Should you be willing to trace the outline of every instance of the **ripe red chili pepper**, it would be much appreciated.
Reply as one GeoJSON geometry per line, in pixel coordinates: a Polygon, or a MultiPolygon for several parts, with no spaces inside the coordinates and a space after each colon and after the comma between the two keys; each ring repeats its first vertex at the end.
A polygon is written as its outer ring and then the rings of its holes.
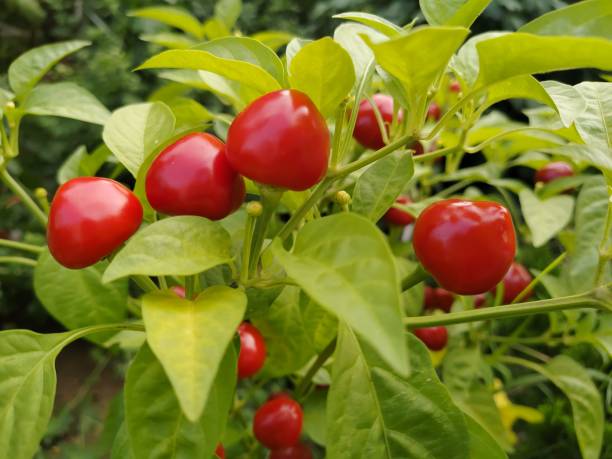
{"type": "Polygon", "coordinates": [[[253,422],[253,428],[254,434],[258,441],[269,449],[277,449],[290,447],[297,444],[301,433],[303,421],[303,412],[301,406],[295,401],[287,397],[278,397],[265,403],[256,411],[253,422]]]}
{"type": "Polygon", "coordinates": [[[552,162],[547,164],[536,172],[535,177],[535,182],[549,183],[554,180],[559,178],[573,176],[574,172],[571,165],[562,161],[557,162],[552,162]]]}
{"type": "Polygon", "coordinates": [[[441,118],[441,114],[442,115],[440,106],[435,102],[432,102],[429,106],[428,108],[427,117],[433,121],[437,121],[441,118]]]}
{"type": "Polygon", "coordinates": [[[479,295],[475,295],[473,299],[474,304],[474,308],[478,309],[484,306],[486,302],[486,295],[484,294],[477,294],[479,295]]]}
{"type": "Polygon", "coordinates": [[[266,347],[264,339],[257,328],[247,322],[243,322],[238,329],[241,345],[238,361],[238,374],[239,378],[244,378],[252,376],[262,368],[265,362],[266,354],[266,347]]]}
{"type": "MultiPolygon", "coordinates": [[[[504,294],[503,298],[504,304],[510,304],[519,294],[522,291],[527,287],[532,280],[532,277],[528,270],[522,265],[515,262],[511,266],[503,278],[504,290],[504,294]]],[[[528,300],[532,295],[533,293],[530,289],[527,294],[523,298],[523,300],[528,300]]]]}
{"type": "Polygon", "coordinates": [[[255,100],[238,115],[229,128],[227,140],[227,154],[230,164],[242,175],[260,183],[297,191],[308,189],[320,181],[326,173],[328,164],[330,137],[325,120],[308,96],[296,90],[282,90],[267,94],[255,100]]]}
{"type": "Polygon", "coordinates": [[[270,452],[269,459],[312,459],[313,457],[312,453],[309,447],[302,443],[298,443],[297,445],[285,448],[279,449],[275,449],[270,452]]]}
{"type": "MultiPolygon", "coordinates": [[[[376,150],[381,148],[385,145],[383,138],[376,116],[374,109],[369,100],[365,99],[360,102],[353,136],[364,147],[376,150]]],[[[392,97],[384,94],[374,94],[372,99],[380,113],[388,133],[389,126],[393,119],[394,105],[392,97]]],[[[398,116],[398,121],[403,120],[403,112],[399,109],[398,116]]]]}
{"type": "Polygon", "coordinates": [[[146,178],[146,192],[148,201],[155,210],[168,215],[194,215],[216,220],[222,219],[239,208],[245,198],[245,187],[243,179],[230,165],[225,152],[225,145],[218,138],[206,133],[194,133],[186,136],[164,149],[152,163],[146,178]]]}
{"type": "Polygon", "coordinates": [[[445,348],[447,344],[448,340],[448,333],[446,327],[442,326],[419,328],[413,330],[414,334],[431,350],[435,351],[439,351],[445,348]]]}
{"type": "Polygon", "coordinates": [[[456,80],[452,80],[449,86],[449,90],[454,93],[458,93],[461,91],[461,87],[460,83],[456,80]]]}
{"type": "Polygon", "coordinates": [[[143,209],[137,197],[123,185],[111,179],[92,177],[80,177],[68,181],[58,189],[51,205],[47,235],[50,252],[59,263],[68,268],[74,269],[83,268],[94,264],[111,253],[119,247],[133,234],[139,229],[143,215],[143,209]]]}
{"type": "Polygon", "coordinates": [[[225,451],[223,446],[220,442],[215,449],[215,454],[218,458],[223,459],[225,459],[225,451]]]}
{"type": "Polygon", "coordinates": [[[472,295],[487,292],[503,279],[514,258],[516,247],[514,228],[510,214],[506,208],[493,202],[450,199],[437,202],[426,208],[417,219],[414,230],[413,244],[416,255],[424,267],[435,279],[440,286],[454,293],[462,295],[472,295]]]}
{"type": "MultiPolygon", "coordinates": [[[[392,207],[385,213],[384,218],[389,224],[401,226],[405,226],[410,224],[415,221],[414,217],[409,213],[392,207]]],[[[399,196],[395,202],[401,204],[408,204],[412,202],[410,198],[406,196],[399,196]]]]}
{"type": "Polygon", "coordinates": [[[429,310],[439,309],[446,312],[450,312],[452,306],[454,301],[454,297],[452,293],[442,288],[433,288],[425,285],[424,298],[424,309],[429,310]]]}

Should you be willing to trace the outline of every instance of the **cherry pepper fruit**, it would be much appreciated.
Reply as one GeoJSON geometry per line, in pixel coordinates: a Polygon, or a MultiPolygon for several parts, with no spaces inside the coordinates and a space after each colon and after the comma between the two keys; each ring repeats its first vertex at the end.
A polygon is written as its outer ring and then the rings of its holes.
{"type": "MultiPolygon", "coordinates": [[[[503,278],[504,290],[503,300],[504,304],[509,304],[527,287],[532,280],[532,277],[528,270],[522,265],[514,262],[503,278]]],[[[532,296],[533,292],[530,289],[523,298],[523,300],[527,300],[532,296]]],[[[495,289],[493,289],[491,294],[495,295],[495,289]]]]}
{"type": "Polygon", "coordinates": [[[298,443],[297,445],[285,448],[277,449],[271,451],[268,459],[312,459],[313,457],[312,453],[309,447],[302,443],[298,443]]]}
{"type": "Polygon", "coordinates": [[[327,171],[330,146],[330,135],[324,118],[306,94],[295,90],[281,90],[266,94],[252,102],[236,117],[229,128],[227,140],[227,156],[232,167],[244,176],[260,183],[290,190],[301,191],[308,189],[320,181],[327,171]]]}
{"type": "Polygon", "coordinates": [[[510,214],[506,208],[495,202],[449,199],[434,203],[425,209],[419,216],[415,224],[413,239],[415,254],[423,266],[435,279],[440,286],[454,293],[462,295],[474,295],[487,292],[493,288],[501,281],[511,265],[516,251],[516,244],[514,228],[510,214]]]}
{"type": "Polygon", "coordinates": [[[552,162],[547,164],[537,171],[535,175],[535,182],[548,183],[558,178],[573,176],[574,172],[572,166],[567,163],[562,161],[552,162]]]}
{"type": "Polygon", "coordinates": [[[194,215],[216,220],[222,219],[239,208],[245,197],[245,184],[241,176],[231,167],[227,158],[224,143],[216,137],[206,133],[194,133],[186,136],[164,149],[155,159],[148,170],[145,187],[148,201],[156,211],[170,215],[194,215]]]}
{"type": "Polygon", "coordinates": [[[434,327],[418,328],[413,330],[414,334],[432,351],[439,351],[445,348],[448,342],[448,332],[445,326],[436,326],[434,327]]]}
{"type": "MultiPolygon", "coordinates": [[[[410,224],[415,221],[414,217],[409,213],[399,209],[392,207],[385,213],[384,218],[389,224],[401,226],[405,226],[410,224]]],[[[395,202],[399,204],[408,204],[413,202],[409,197],[405,196],[399,196],[395,202]]]]}
{"type": "Polygon", "coordinates": [[[111,179],[94,177],[79,177],[64,183],[57,191],[51,204],[47,234],[49,250],[55,259],[64,266],[71,269],[80,269],[94,264],[114,251],[139,229],[143,216],[143,209],[137,197],[123,185],[111,179]]]}
{"type": "MultiPolygon", "coordinates": [[[[376,116],[374,108],[368,99],[365,99],[360,102],[356,123],[353,133],[354,138],[363,146],[370,149],[377,150],[385,146],[383,138],[376,116]]],[[[371,99],[376,104],[388,133],[389,127],[393,120],[394,106],[393,98],[388,95],[382,94],[374,94],[371,99]]],[[[401,122],[403,118],[403,113],[400,109],[398,113],[398,121],[401,122]]]]}
{"type": "Polygon", "coordinates": [[[288,397],[278,397],[264,403],[256,412],[253,421],[253,432],[258,441],[269,449],[277,449],[291,447],[298,443],[302,428],[303,420],[303,412],[300,404],[288,397]]]}
{"type": "Polygon", "coordinates": [[[244,322],[239,326],[238,331],[240,338],[241,346],[238,359],[238,375],[240,379],[252,376],[262,368],[265,362],[266,356],[266,349],[265,340],[257,328],[248,322],[244,322]]]}

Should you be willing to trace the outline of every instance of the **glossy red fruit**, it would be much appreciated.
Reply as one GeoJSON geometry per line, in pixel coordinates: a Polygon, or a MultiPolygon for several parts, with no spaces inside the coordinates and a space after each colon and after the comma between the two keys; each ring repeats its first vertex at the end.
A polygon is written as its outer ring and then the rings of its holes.
{"type": "Polygon", "coordinates": [[[413,330],[414,334],[431,350],[435,351],[439,351],[446,347],[448,340],[448,333],[446,327],[442,326],[436,326],[438,327],[418,328],[413,330]]]}
{"type": "MultiPolygon", "coordinates": [[[[520,292],[524,290],[532,280],[532,277],[528,270],[522,265],[515,262],[510,267],[503,279],[504,289],[504,293],[503,300],[504,304],[509,304],[518,296],[520,292]]],[[[522,299],[522,302],[530,298],[533,292],[530,290],[522,299]]]]}
{"type": "Polygon", "coordinates": [[[228,131],[227,146],[227,156],[232,167],[246,177],[260,183],[297,191],[308,189],[320,181],[327,171],[330,142],[330,135],[324,118],[307,95],[295,90],[282,90],[267,94],[255,100],[235,118],[228,131]]]}
{"type": "Polygon", "coordinates": [[[438,121],[441,117],[442,114],[440,106],[435,102],[433,102],[429,105],[427,113],[427,118],[428,118],[434,121],[438,121]]]}
{"type": "Polygon", "coordinates": [[[424,153],[424,148],[423,144],[419,141],[417,141],[413,143],[410,148],[414,150],[413,156],[418,156],[424,153]]]}
{"type": "Polygon", "coordinates": [[[313,457],[312,453],[309,447],[302,443],[290,447],[272,450],[269,455],[269,459],[312,459],[313,457]]]}
{"type": "Polygon", "coordinates": [[[176,285],[178,286],[173,286],[169,289],[172,291],[178,296],[182,298],[185,298],[186,294],[186,291],[184,287],[182,286],[176,285]]]}
{"type": "Polygon", "coordinates": [[[474,308],[478,309],[484,306],[486,302],[486,295],[484,294],[477,294],[479,295],[475,295],[473,299],[474,304],[474,308]]]}
{"type": "Polygon", "coordinates": [[[146,190],[147,198],[152,207],[159,212],[170,215],[194,215],[216,220],[222,219],[240,207],[245,197],[245,185],[243,179],[230,165],[225,152],[225,146],[221,140],[207,133],[193,133],[182,138],[162,151],[152,163],[146,178],[146,190]]]}
{"type": "MultiPolygon", "coordinates": [[[[415,221],[414,217],[409,213],[392,207],[385,213],[384,218],[389,224],[401,226],[405,226],[410,224],[415,221]]],[[[406,196],[399,196],[395,202],[399,204],[408,204],[412,202],[410,198],[406,196]]]]}
{"type": "Polygon", "coordinates": [[[240,338],[241,347],[238,359],[238,374],[239,378],[244,378],[252,376],[262,368],[265,362],[266,356],[266,347],[264,339],[257,328],[248,322],[244,322],[239,326],[238,331],[240,338]]]}
{"type": "Polygon", "coordinates": [[[549,183],[554,180],[559,178],[573,176],[574,172],[571,165],[562,161],[557,162],[553,162],[549,163],[537,171],[535,175],[535,182],[549,183]]]}
{"type": "Polygon", "coordinates": [[[269,449],[277,449],[290,447],[297,444],[301,433],[303,421],[303,414],[301,406],[295,401],[287,397],[280,397],[269,401],[264,404],[256,411],[253,422],[253,428],[254,434],[258,441],[269,449]]]}
{"type": "Polygon", "coordinates": [[[65,267],[73,269],[83,268],[94,264],[117,249],[133,234],[139,229],[143,215],[143,209],[137,197],[123,185],[111,179],[92,177],[80,177],[68,181],[59,188],[51,204],[47,234],[49,249],[56,260],[65,267]]]}
{"type": "Polygon", "coordinates": [[[449,90],[454,93],[458,93],[461,91],[461,87],[460,83],[456,80],[452,80],[449,86],[449,90]]]}
{"type": "MultiPolygon", "coordinates": [[[[376,150],[381,148],[385,145],[381,131],[379,127],[374,109],[369,100],[365,99],[360,102],[355,128],[353,132],[354,138],[364,147],[376,150]]],[[[393,98],[384,94],[376,94],[371,97],[380,113],[388,132],[389,126],[393,119],[393,110],[394,112],[393,98]]],[[[398,120],[401,121],[403,117],[401,109],[398,114],[398,120]]]]}
{"type": "Polygon", "coordinates": [[[215,449],[215,454],[218,458],[223,459],[225,459],[225,451],[223,446],[220,442],[215,449]]]}
{"type": "Polygon", "coordinates": [[[454,293],[462,295],[472,295],[487,292],[503,279],[514,258],[516,247],[514,228],[510,214],[506,208],[494,202],[451,199],[437,202],[426,208],[416,220],[413,237],[413,244],[416,255],[425,269],[432,275],[440,286],[454,293]]]}
{"type": "Polygon", "coordinates": [[[427,310],[431,310],[438,309],[446,312],[450,312],[452,306],[454,301],[454,297],[452,293],[442,288],[435,288],[427,286],[426,285],[424,295],[424,308],[427,310]]]}

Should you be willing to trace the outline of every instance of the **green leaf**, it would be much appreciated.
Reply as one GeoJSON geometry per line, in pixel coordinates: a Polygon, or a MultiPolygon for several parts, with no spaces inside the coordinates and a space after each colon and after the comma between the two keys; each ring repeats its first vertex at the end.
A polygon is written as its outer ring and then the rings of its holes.
{"type": "Polygon", "coordinates": [[[149,34],[145,34],[138,36],[141,40],[164,47],[174,49],[185,49],[190,48],[196,44],[196,42],[187,36],[179,33],[159,32],[160,33],[149,34]]]}
{"type": "Polygon", "coordinates": [[[586,109],[581,112],[575,121],[577,129],[580,135],[589,146],[598,147],[608,152],[608,158],[612,157],[609,152],[612,150],[612,83],[602,82],[584,82],[579,84],[575,87],[586,101],[586,109]]]}
{"type": "Polygon", "coordinates": [[[470,442],[470,459],[508,459],[507,455],[501,447],[489,433],[477,422],[470,415],[465,415],[470,442]]]}
{"type": "Polygon", "coordinates": [[[340,44],[350,55],[354,65],[356,81],[362,81],[364,77],[369,64],[375,57],[373,52],[363,38],[366,35],[371,42],[377,43],[386,39],[385,35],[369,27],[362,24],[352,23],[345,23],[338,26],[334,32],[334,40],[340,44]]]}
{"type": "Polygon", "coordinates": [[[297,282],[313,300],[343,320],[372,346],[401,374],[407,374],[404,339],[399,292],[399,282],[393,257],[384,237],[372,222],[356,214],[344,213],[315,220],[305,225],[298,235],[293,254],[286,252],[277,239],[272,248],[275,256],[291,278],[297,282]]]}
{"type": "Polygon", "coordinates": [[[535,247],[540,247],[560,232],[570,221],[572,217],[574,205],[574,200],[571,196],[563,195],[556,196],[545,199],[541,199],[537,196],[529,189],[525,188],[519,193],[519,197],[522,211],[526,222],[531,232],[532,238],[532,242],[535,247]]]}
{"type": "Polygon", "coordinates": [[[56,384],[55,359],[62,348],[70,342],[71,332],[43,335],[26,330],[10,330],[0,332],[0,404],[0,457],[15,459],[31,459],[37,450],[51,416],[55,396],[56,384]]]}
{"type": "Polygon", "coordinates": [[[505,35],[509,32],[486,32],[474,36],[467,40],[456,55],[452,57],[451,67],[468,87],[472,87],[477,80],[480,66],[477,47],[478,43],[505,35]]]}
{"type": "Polygon", "coordinates": [[[406,379],[399,376],[373,356],[347,327],[341,327],[332,370],[332,382],[328,397],[327,418],[327,456],[339,459],[356,458],[382,459],[387,458],[412,458],[451,459],[468,458],[468,439],[464,416],[453,403],[446,389],[438,380],[426,349],[413,335],[407,336],[411,373],[406,379]]]}
{"type": "Polygon", "coordinates": [[[360,12],[347,12],[345,13],[337,14],[331,17],[338,19],[342,19],[351,20],[365,25],[389,37],[392,37],[406,32],[403,28],[379,16],[373,14],[360,12]]]}
{"type": "MultiPolygon", "coordinates": [[[[240,83],[255,90],[260,94],[263,94],[281,89],[279,82],[269,73],[261,67],[246,61],[235,59],[218,57],[211,52],[193,49],[187,50],[173,50],[165,51],[145,61],[138,69],[167,68],[201,70],[210,72],[240,83]]],[[[260,43],[254,40],[255,43],[260,43]]]]}
{"type": "Polygon", "coordinates": [[[252,36],[250,37],[260,42],[273,50],[277,50],[283,46],[287,45],[294,37],[294,35],[288,32],[279,30],[267,30],[250,35],[252,36]]]}
{"type": "Polygon", "coordinates": [[[129,435],[127,430],[127,426],[125,422],[123,422],[120,427],[115,438],[112,446],[111,455],[111,459],[134,459],[134,456],[130,448],[130,440],[129,435]]]}
{"type": "Polygon", "coordinates": [[[79,145],[62,164],[58,170],[56,178],[58,183],[60,185],[74,178],[81,176],[81,162],[87,155],[87,148],[83,145],[79,145]]]}
{"type": "Polygon", "coordinates": [[[397,78],[405,85],[407,93],[412,100],[419,100],[424,98],[436,76],[444,70],[449,60],[462,43],[469,31],[461,27],[422,27],[413,30],[409,34],[377,44],[368,43],[375,55],[378,63],[388,72],[397,78]]]}
{"type": "MultiPolygon", "coordinates": [[[[610,202],[605,180],[600,176],[593,176],[590,180],[586,181],[579,194],[576,205],[575,221],[576,245],[574,252],[570,255],[567,276],[567,281],[575,293],[586,291],[594,287],[599,257],[598,248],[604,235],[605,223],[610,202]]],[[[607,273],[608,279],[612,274],[612,270],[608,265],[607,273]]]]}
{"type": "Polygon", "coordinates": [[[592,38],[561,36],[542,36],[524,33],[510,33],[494,38],[479,42],[476,46],[479,55],[480,69],[477,86],[482,87],[517,75],[545,73],[554,71],[593,67],[604,70],[612,70],[612,41],[599,38],[592,38]]]}
{"type": "MultiPolygon", "coordinates": [[[[68,329],[73,329],[93,325],[121,322],[126,316],[126,306],[128,299],[128,284],[126,279],[107,284],[101,282],[102,274],[108,263],[102,262],[88,268],[77,270],[66,269],[58,263],[47,250],[41,254],[34,272],[34,291],[46,310],[57,320],[68,329]]],[[[100,343],[109,338],[112,333],[94,335],[94,341],[100,343]]]]}
{"type": "Polygon", "coordinates": [[[291,61],[289,75],[291,87],[301,91],[308,95],[325,117],[332,115],[336,108],[349,93],[354,85],[355,77],[351,56],[337,43],[329,37],[321,39],[307,44],[301,48],[291,61]]]}
{"type": "Polygon", "coordinates": [[[190,422],[183,414],[176,396],[160,362],[156,359],[149,347],[145,344],[138,353],[129,368],[127,374],[125,392],[126,419],[129,442],[135,458],[168,459],[210,457],[222,435],[226,424],[229,410],[233,403],[236,380],[236,354],[232,345],[228,348],[217,372],[210,377],[214,379],[202,417],[195,423],[190,422]]]}
{"type": "Polygon", "coordinates": [[[12,62],[8,70],[8,77],[11,88],[16,94],[18,98],[34,87],[41,78],[56,64],[65,57],[91,44],[87,41],[75,40],[45,45],[31,49],[20,56],[12,62]]]}
{"type": "Polygon", "coordinates": [[[414,172],[414,164],[411,152],[398,151],[376,162],[371,166],[358,178],[353,194],[352,211],[360,214],[375,222],[379,220],[393,204],[398,196],[406,187],[414,172]]]}
{"type": "Polygon", "coordinates": [[[336,317],[320,306],[309,297],[302,292],[300,303],[302,318],[304,326],[304,330],[317,354],[322,352],[336,336],[338,328],[338,321],[336,317]]]}
{"type": "Polygon", "coordinates": [[[135,234],[115,257],[105,272],[103,278],[103,282],[109,282],[125,276],[139,274],[146,275],[193,275],[227,262],[231,260],[231,242],[229,234],[217,223],[198,216],[178,216],[165,219],[154,223],[135,234]]]}
{"type": "Polygon", "coordinates": [[[461,26],[470,27],[476,19],[485,9],[492,0],[419,0],[421,10],[428,23],[434,26],[442,25],[461,26]]]}
{"type": "Polygon", "coordinates": [[[161,102],[152,102],[125,106],[113,112],[103,131],[103,140],[108,147],[122,164],[136,177],[139,169],[145,158],[157,148],[173,134],[175,126],[175,118],[169,107],[161,102]]]}
{"type": "Polygon", "coordinates": [[[2,88],[0,88],[0,120],[2,120],[3,114],[5,107],[6,104],[14,99],[14,94],[9,91],[2,88]]]}
{"type": "Polygon", "coordinates": [[[300,290],[296,287],[289,286],[284,288],[280,295],[276,298],[267,311],[265,315],[252,318],[252,322],[262,334],[266,342],[267,354],[265,365],[262,371],[268,377],[279,377],[294,373],[305,365],[315,354],[315,350],[311,344],[310,339],[306,331],[304,320],[300,306],[300,290]]]}
{"type": "Polygon", "coordinates": [[[187,11],[181,8],[168,6],[153,6],[130,11],[127,16],[137,17],[154,20],[181,30],[197,39],[204,38],[202,25],[199,20],[192,15],[187,11]]]}
{"type": "Polygon", "coordinates": [[[603,401],[597,388],[591,380],[586,370],[572,358],[564,355],[559,355],[551,360],[544,366],[533,364],[528,367],[537,371],[549,379],[568,397],[572,408],[575,431],[583,459],[598,459],[602,448],[604,424],[603,401]]]}
{"type": "Polygon", "coordinates": [[[216,374],[227,348],[236,332],[246,310],[246,296],[243,291],[219,285],[206,289],[193,301],[181,298],[169,291],[148,293],[142,298],[142,312],[149,346],[162,365],[171,383],[183,412],[189,421],[194,422],[200,418],[205,407],[216,374]]]}
{"type": "Polygon", "coordinates": [[[586,0],[566,7],[557,9],[545,14],[522,26],[518,31],[522,32],[545,35],[597,36],[609,39],[612,39],[612,27],[609,26],[612,22],[612,4],[607,0],[586,0]]]}
{"type": "Polygon", "coordinates": [[[227,29],[230,30],[233,28],[241,13],[242,9],[242,0],[218,0],[215,5],[214,10],[215,17],[223,22],[227,29]]]}
{"type": "Polygon", "coordinates": [[[325,446],[327,434],[326,418],[327,390],[317,389],[310,394],[303,404],[304,418],[304,431],[308,436],[311,439],[319,445],[325,446]]]}
{"type": "Polygon", "coordinates": [[[25,99],[21,108],[25,114],[44,116],[56,116],[78,120],[100,125],[104,125],[110,116],[110,112],[100,103],[96,97],[87,90],[73,83],[67,82],[62,83],[42,84],[34,88],[25,99]]]}

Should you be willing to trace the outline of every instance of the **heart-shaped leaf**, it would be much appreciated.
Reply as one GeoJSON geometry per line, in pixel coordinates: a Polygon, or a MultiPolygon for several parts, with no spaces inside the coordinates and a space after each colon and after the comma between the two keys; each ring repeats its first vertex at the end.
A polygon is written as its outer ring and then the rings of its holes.
{"type": "Polygon", "coordinates": [[[571,219],[574,206],[574,198],[565,195],[552,197],[541,201],[530,189],[524,189],[519,194],[521,206],[527,224],[532,234],[533,246],[539,247],[545,244],[568,224],[571,219]]]}

